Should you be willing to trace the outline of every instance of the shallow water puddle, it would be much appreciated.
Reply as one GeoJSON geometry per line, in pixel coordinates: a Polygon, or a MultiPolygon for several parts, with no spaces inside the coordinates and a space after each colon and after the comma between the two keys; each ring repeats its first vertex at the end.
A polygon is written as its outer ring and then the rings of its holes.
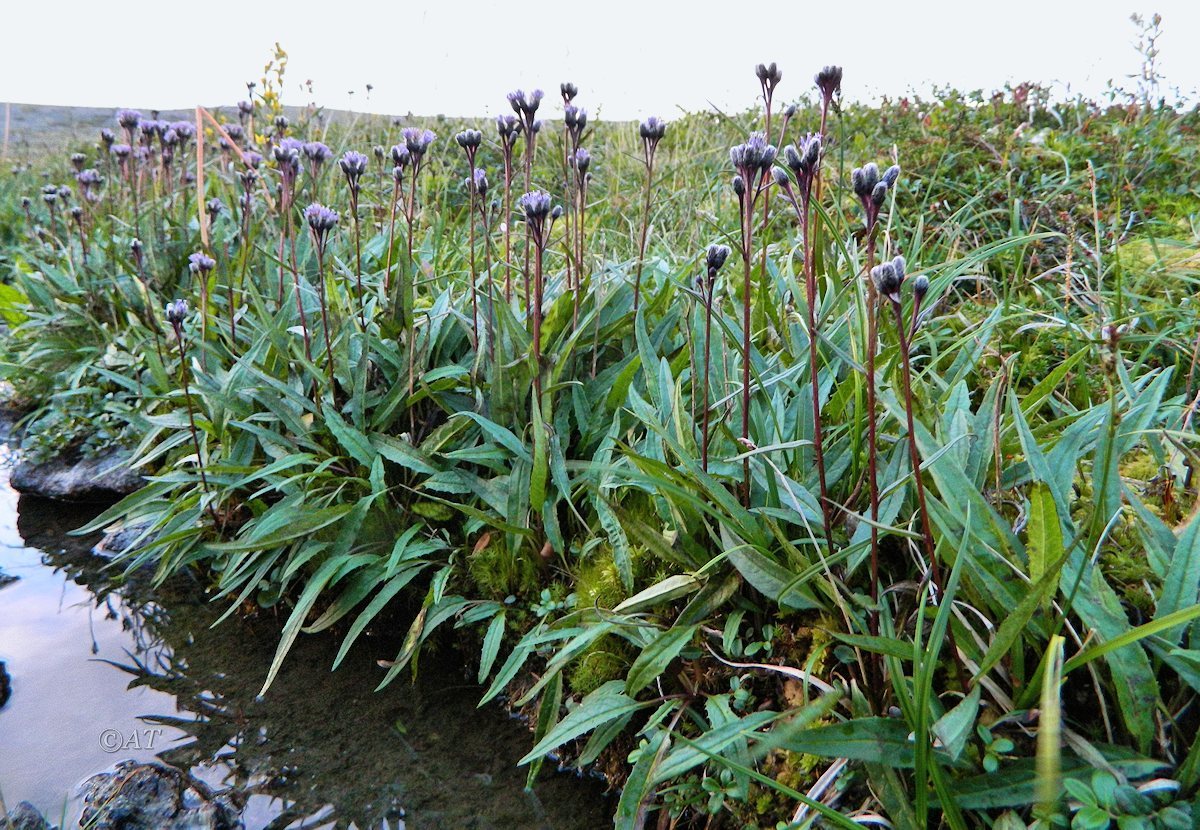
{"type": "Polygon", "coordinates": [[[495,708],[476,709],[480,690],[454,669],[452,658],[423,657],[417,683],[401,678],[379,694],[372,691],[383,675],[375,661],[395,656],[394,636],[365,637],[336,672],[329,672],[340,641],[332,637],[301,637],[264,700],[255,699],[276,646],[280,623],[270,611],[253,618],[235,616],[210,629],[226,605],[203,601],[204,586],[187,579],[150,597],[142,579],[112,591],[102,560],[88,554],[93,540],[66,536],[88,513],[14,494],[0,469],[0,570],[20,579],[0,590],[0,657],[12,679],[12,697],[0,713],[0,791],[10,808],[23,799],[32,802],[53,822],[75,826],[80,781],[124,759],[161,760],[186,769],[216,789],[232,787],[247,829],[321,827],[494,828],[598,828],[611,826],[611,804],[597,781],[544,773],[534,793],[524,791],[525,770],[514,765],[532,742],[528,730],[495,708]]]}

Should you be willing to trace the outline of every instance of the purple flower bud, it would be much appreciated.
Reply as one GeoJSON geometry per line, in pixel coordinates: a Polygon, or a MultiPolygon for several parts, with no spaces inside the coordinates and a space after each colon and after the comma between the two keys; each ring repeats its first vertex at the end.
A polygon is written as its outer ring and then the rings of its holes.
{"type": "Polygon", "coordinates": [[[116,121],[119,126],[129,132],[137,130],[143,117],[139,111],[130,109],[119,109],[116,114],[116,121]]]}
{"type": "Polygon", "coordinates": [[[769,90],[773,90],[776,85],[782,80],[782,73],[775,62],[772,62],[768,65],[759,63],[754,70],[761,84],[769,90]]]}
{"type": "Polygon", "coordinates": [[[473,173],[473,184],[475,192],[482,198],[486,196],[489,188],[489,183],[485,171],[480,168],[476,168],[473,173]]]}
{"type": "Polygon", "coordinates": [[[411,156],[407,148],[402,145],[398,144],[391,147],[391,156],[394,166],[398,168],[402,168],[408,165],[411,160],[411,156]]]}
{"type": "Polygon", "coordinates": [[[735,175],[732,180],[732,186],[735,193],[738,197],[740,199],[744,197],[746,193],[746,186],[744,178],[740,175],[735,175]]]}
{"type": "Polygon", "coordinates": [[[578,93],[578,88],[574,83],[568,82],[564,82],[560,84],[560,92],[564,102],[568,104],[575,98],[578,93]]]}
{"type": "Polygon", "coordinates": [[[339,166],[352,186],[356,186],[359,179],[366,171],[369,163],[367,156],[356,151],[347,150],[339,161],[339,166]]]}
{"type": "Polygon", "coordinates": [[[409,153],[415,160],[419,161],[427,151],[436,137],[431,130],[409,127],[402,130],[402,137],[409,153]]]}
{"type": "Polygon", "coordinates": [[[542,191],[532,191],[521,196],[518,203],[529,221],[544,219],[551,212],[551,198],[549,194],[542,191]]]}
{"type": "Polygon", "coordinates": [[[112,130],[104,127],[100,132],[101,139],[106,148],[111,148],[115,140],[115,136],[112,130]]]}
{"type": "Polygon", "coordinates": [[[583,148],[580,148],[572,155],[571,162],[581,176],[586,175],[590,166],[591,158],[589,151],[583,148]]]}
{"type": "Polygon", "coordinates": [[[165,315],[167,320],[172,326],[177,328],[183,324],[188,312],[188,304],[186,300],[182,299],[177,299],[166,304],[165,311],[165,315]]]}
{"type": "Polygon", "coordinates": [[[305,208],[304,217],[310,228],[316,234],[323,235],[337,226],[340,217],[337,212],[319,203],[312,203],[305,208]]]}
{"type": "Polygon", "coordinates": [[[189,270],[195,274],[205,274],[214,269],[216,264],[215,260],[203,253],[198,251],[188,256],[189,264],[189,270]]]}
{"type": "Polygon", "coordinates": [[[457,134],[455,138],[460,147],[473,150],[478,148],[482,142],[482,134],[479,130],[467,129],[457,134]]]}
{"type": "Polygon", "coordinates": [[[83,153],[74,153],[71,157],[71,163],[77,172],[82,170],[86,162],[87,158],[83,153]]]}
{"type": "Polygon", "coordinates": [[[894,262],[885,262],[871,269],[871,276],[878,294],[887,297],[895,302],[899,302],[899,292],[903,276],[897,274],[894,262]]]}
{"type": "Polygon", "coordinates": [[[225,211],[224,205],[219,198],[214,197],[206,202],[206,211],[210,219],[210,222],[215,221],[218,216],[225,211]]]}
{"type": "Polygon", "coordinates": [[[913,278],[911,282],[914,295],[918,302],[922,301],[929,289],[929,281],[928,277],[922,274],[913,278]]]}
{"type": "Polygon", "coordinates": [[[706,255],[706,266],[710,277],[715,275],[724,265],[730,253],[729,247],[717,244],[713,244],[708,247],[706,255]]]}
{"type": "Polygon", "coordinates": [[[821,93],[826,104],[840,91],[843,75],[842,67],[830,65],[825,67],[816,74],[814,81],[821,93]]]}

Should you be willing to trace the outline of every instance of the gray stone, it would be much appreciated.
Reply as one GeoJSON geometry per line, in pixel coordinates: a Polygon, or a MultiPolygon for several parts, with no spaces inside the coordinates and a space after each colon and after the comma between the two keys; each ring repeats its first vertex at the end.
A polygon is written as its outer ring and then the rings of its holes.
{"type": "Polygon", "coordinates": [[[236,809],[224,797],[214,794],[206,785],[175,768],[160,764],[140,764],[133,761],[123,761],[111,772],[94,775],[82,784],[84,807],[80,819],[80,826],[98,830],[240,830],[243,826],[236,809]]]}
{"type": "Polygon", "coordinates": [[[0,588],[3,588],[17,581],[20,577],[13,576],[0,571],[0,588]]]}
{"type": "Polygon", "coordinates": [[[11,695],[11,680],[6,670],[6,666],[4,662],[0,660],[0,709],[5,706],[11,695]]]}
{"type": "MultiPolygon", "coordinates": [[[[108,559],[113,559],[130,551],[148,527],[144,522],[133,525],[113,530],[105,534],[92,549],[92,554],[108,559]]],[[[146,544],[154,538],[156,534],[152,534],[141,540],[142,545],[146,544]]]]}
{"type": "Polygon", "coordinates": [[[10,479],[11,486],[20,493],[71,502],[106,502],[123,497],[139,489],[144,483],[141,473],[129,467],[130,454],[122,450],[115,450],[93,458],[70,460],[61,457],[38,463],[23,461],[14,467],[10,479]]]}
{"type": "Polygon", "coordinates": [[[40,813],[28,802],[20,802],[7,814],[5,830],[57,830],[54,826],[48,823],[40,813]]]}

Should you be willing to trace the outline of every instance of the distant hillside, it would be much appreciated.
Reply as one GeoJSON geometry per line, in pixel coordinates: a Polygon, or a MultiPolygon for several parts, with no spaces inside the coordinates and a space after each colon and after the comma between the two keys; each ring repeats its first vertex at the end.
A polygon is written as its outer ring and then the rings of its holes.
{"type": "MultiPolygon", "coordinates": [[[[97,140],[99,131],[103,127],[115,128],[114,117],[117,108],[59,106],[17,103],[0,103],[0,131],[5,129],[5,108],[7,108],[7,157],[14,159],[29,159],[47,152],[60,151],[76,143],[92,144],[97,140]]],[[[389,120],[388,116],[352,113],[342,110],[326,110],[322,114],[332,122],[344,121],[354,117],[389,120]]],[[[195,111],[189,110],[161,110],[158,117],[167,120],[193,120],[195,111]]],[[[211,108],[223,112],[231,119],[236,116],[236,107],[232,105],[211,108]]],[[[295,120],[302,108],[286,107],[284,113],[295,120]]],[[[149,108],[141,108],[147,118],[153,110],[149,108]]],[[[0,142],[4,134],[0,132],[0,142]]]]}

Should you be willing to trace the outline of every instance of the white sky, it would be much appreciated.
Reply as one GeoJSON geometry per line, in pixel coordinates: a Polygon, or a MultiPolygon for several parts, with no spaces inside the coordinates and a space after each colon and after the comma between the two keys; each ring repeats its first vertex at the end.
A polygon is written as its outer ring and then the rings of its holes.
{"type": "Polygon", "coordinates": [[[559,81],[572,80],[580,87],[579,105],[610,119],[676,114],[679,108],[746,107],[758,92],[753,64],[775,60],[785,73],[776,100],[788,100],[811,88],[812,74],[827,62],[845,66],[845,97],[858,100],[929,89],[931,83],[989,89],[1024,80],[1055,82],[1058,89],[1097,95],[1110,79],[1123,80],[1140,66],[1130,12],[1163,13],[1160,66],[1169,84],[1190,93],[1200,87],[1200,2],[1127,0],[1040,0],[845,2],[794,0],[759,5],[768,12],[754,21],[747,0],[610,0],[602,4],[567,0],[401,0],[318,3],[307,0],[209,0],[197,4],[174,0],[102,3],[91,0],[12,1],[0,16],[0,101],[162,109],[232,103],[245,96],[245,81],[258,78],[276,40],[290,55],[283,102],[301,106],[310,100],[300,85],[311,78],[317,104],[394,114],[488,115],[507,110],[504,94],[511,89],[542,87],[555,100],[559,81]]]}

